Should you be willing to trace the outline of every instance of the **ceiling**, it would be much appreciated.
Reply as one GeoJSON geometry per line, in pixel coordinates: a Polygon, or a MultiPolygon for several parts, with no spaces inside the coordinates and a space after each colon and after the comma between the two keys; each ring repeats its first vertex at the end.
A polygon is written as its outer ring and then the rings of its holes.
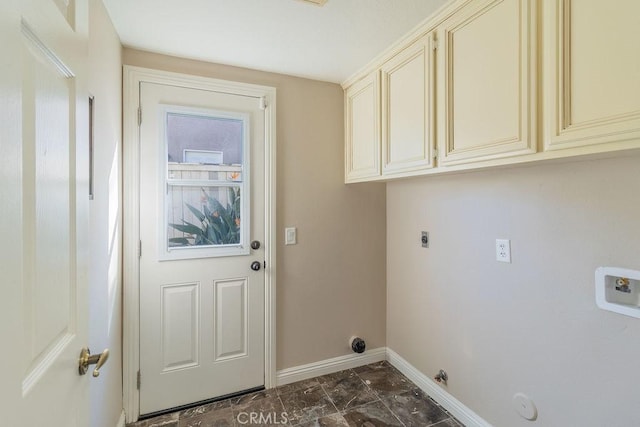
{"type": "Polygon", "coordinates": [[[433,13],[448,0],[328,0],[324,7],[298,0],[103,0],[124,46],[165,54],[298,76],[338,83],[342,82],[433,13]]]}

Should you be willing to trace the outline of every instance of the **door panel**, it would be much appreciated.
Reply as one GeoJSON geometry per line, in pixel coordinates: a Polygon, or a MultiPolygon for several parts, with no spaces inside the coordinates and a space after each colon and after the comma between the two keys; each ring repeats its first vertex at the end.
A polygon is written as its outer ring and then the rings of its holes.
{"type": "Polygon", "coordinates": [[[216,319],[214,324],[216,328],[215,339],[215,349],[216,361],[244,356],[247,354],[247,316],[248,292],[247,292],[248,280],[246,277],[241,279],[220,280],[214,281],[215,293],[215,307],[216,319]]]}
{"type": "Polygon", "coordinates": [[[1,141],[3,156],[1,167],[2,237],[12,256],[0,251],[0,270],[3,274],[2,323],[14,330],[15,338],[10,338],[3,327],[0,339],[9,346],[3,358],[0,393],[9,410],[19,415],[19,419],[2,419],[8,425],[47,425],[59,427],[88,425],[88,377],[78,375],[78,360],[80,352],[87,342],[87,307],[86,271],[88,192],[87,186],[88,98],[85,75],[87,36],[74,28],[85,28],[87,17],[78,11],[86,11],[86,3],[79,0],[63,13],[51,0],[27,0],[19,2],[1,2],[0,10],[4,58],[11,59],[9,66],[0,66],[3,123],[1,141]],[[68,18],[79,26],[70,25],[68,18]]]}
{"type": "Polygon", "coordinates": [[[23,100],[24,126],[34,132],[25,132],[23,151],[24,197],[23,202],[25,222],[30,225],[23,229],[24,241],[31,244],[24,248],[26,297],[23,301],[27,339],[30,343],[32,360],[30,372],[38,371],[38,360],[46,360],[52,349],[76,330],[71,315],[70,298],[75,289],[75,277],[72,277],[69,256],[73,256],[70,243],[70,222],[58,218],[70,218],[70,195],[68,186],[59,184],[69,181],[70,130],[69,109],[71,104],[70,89],[74,82],[58,71],[54,65],[35,50],[35,46],[30,46],[25,51],[23,68],[31,73],[23,84],[23,100]]]}
{"type": "Polygon", "coordinates": [[[254,251],[249,245],[252,240],[264,241],[264,114],[258,98],[144,82],[140,87],[142,115],[140,130],[140,234],[142,253],[140,259],[140,413],[147,414],[264,385],[264,271],[252,271],[250,264],[255,261],[264,262],[265,245],[254,251]]]}
{"type": "Polygon", "coordinates": [[[199,283],[180,285],[169,285],[161,287],[162,297],[161,309],[162,329],[161,335],[162,339],[161,345],[163,357],[163,372],[195,366],[198,364],[198,356],[199,352],[198,343],[198,331],[199,283]]]}

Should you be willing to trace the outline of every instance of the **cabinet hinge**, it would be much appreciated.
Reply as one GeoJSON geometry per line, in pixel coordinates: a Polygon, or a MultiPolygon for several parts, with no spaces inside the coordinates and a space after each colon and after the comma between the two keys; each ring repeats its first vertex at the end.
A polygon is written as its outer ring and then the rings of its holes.
{"type": "Polygon", "coordinates": [[[437,159],[438,157],[438,149],[434,149],[433,152],[433,158],[437,159]]]}
{"type": "Polygon", "coordinates": [[[141,382],[141,375],[140,371],[137,371],[137,375],[136,384],[137,390],[140,390],[141,382]]]}
{"type": "Polygon", "coordinates": [[[140,106],[138,109],[138,124],[140,127],[142,120],[142,111],[140,106]]]}
{"type": "Polygon", "coordinates": [[[259,107],[261,110],[265,110],[267,106],[267,104],[266,97],[260,97],[259,103],[259,107]]]}
{"type": "Polygon", "coordinates": [[[437,50],[439,46],[439,41],[437,39],[433,39],[431,44],[432,48],[432,50],[437,50]]]}
{"type": "Polygon", "coordinates": [[[267,266],[266,260],[264,261],[263,262],[263,268],[265,268],[266,270],[267,266]]]}
{"type": "Polygon", "coordinates": [[[140,239],[139,241],[138,248],[138,253],[140,259],[142,255],[142,244],[140,239]]]}

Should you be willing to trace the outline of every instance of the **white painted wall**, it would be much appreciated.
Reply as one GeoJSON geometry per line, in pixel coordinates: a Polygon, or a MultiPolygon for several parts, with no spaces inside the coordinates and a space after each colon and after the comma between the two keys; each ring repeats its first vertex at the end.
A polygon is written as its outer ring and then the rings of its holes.
{"type": "Polygon", "coordinates": [[[122,409],[122,351],[121,338],[122,334],[121,307],[121,199],[120,195],[121,181],[121,74],[121,45],[101,0],[90,0],[89,66],[89,91],[95,97],[94,124],[94,200],[90,202],[90,227],[89,304],[90,320],[89,347],[95,353],[109,347],[110,359],[102,369],[100,377],[90,379],[91,427],[114,427],[118,422],[122,409]]]}
{"type": "Polygon", "coordinates": [[[638,424],[640,371],[636,366],[640,351],[640,320],[597,309],[594,294],[594,269],[603,265],[640,269],[640,154],[618,158],[529,166],[398,181],[387,184],[387,345],[430,378],[442,367],[449,373],[448,391],[494,426],[593,426],[624,427],[638,424]],[[538,406],[539,416],[535,425],[519,417],[510,405],[515,392],[526,392],[538,406]],[[512,239],[512,265],[495,262],[495,238],[512,239]],[[430,231],[430,249],[420,248],[420,230],[430,231]]]}

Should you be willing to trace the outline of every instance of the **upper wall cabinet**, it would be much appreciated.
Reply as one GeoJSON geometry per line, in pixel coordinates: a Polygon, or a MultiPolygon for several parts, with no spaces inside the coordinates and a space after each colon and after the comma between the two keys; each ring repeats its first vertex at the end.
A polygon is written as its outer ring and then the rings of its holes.
{"type": "Polygon", "coordinates": [[[439,52],[438,113],[438,138],[441,164],[448,165],[532,153],[537,150],[536,137],[536,0],[479,0],[469,2],[438,27],[439,52]]]}
{"type": "Polygon", "coordinates": [[[380,117],[379,72],[375,71],[348,88],[345,93],[345,182],[352,182],[365,181],[380,175],[380,128],[379,123],[380,117]]]}
{"type": "Polygon", "coordinates": [[[640,0],[616,0],[615,4],[601,0],[453,0],[437,15],[381,56],[362,73],[345,82],[346,116],[346,182],[370,181],[479,168],[625,150],[640,150],[640,0]]]}
{"type": "Polygon", "coordinates": [[[640,2],[636,0],[617,0],[613,3],[600,0],[557,0],[544,2],[545,117],[544,121],[545,149],[550,150],[569,148],[640,138],[640,2]]]}
{"type": "Polygon", "coordinates": [[[429,34],[410,45],[386,62],[381,66],[382,124],[382,175],[409,175],[413,172],[433,167],[434,127],[434,69],[433,36],[429,34]]]}

